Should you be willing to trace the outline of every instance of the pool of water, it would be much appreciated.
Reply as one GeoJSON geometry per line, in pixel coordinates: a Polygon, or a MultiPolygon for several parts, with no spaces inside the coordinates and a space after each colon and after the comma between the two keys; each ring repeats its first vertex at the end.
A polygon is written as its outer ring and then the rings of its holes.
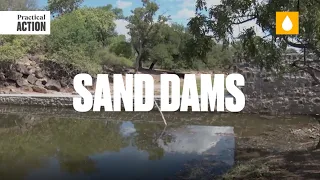
{"type": "MultiPolygon", "coordinates": [[[[187,177],[191,179],[206,179],[206,175],[212,177],[221,175],[229,170],[235,164],[235,156],[239,141],[239,137],[262,136],[263,133],[286,127],[302,127],[313,122],[310,117],[276,117],[252,115],[204,113],[164,113],[169,126],[164,126],[159,112],[139,113],[77,113],[70,109],[58,109],[0,106],[0,179],[57,179],[156,179],[179,179],[187,177]],[[201,175],[196,173],[201,171],[201,175]]],[[[285,143],[287,138],[282,138],[285,143]]],[[[286,144],[281,144],[286,148],[286,144]]]]}

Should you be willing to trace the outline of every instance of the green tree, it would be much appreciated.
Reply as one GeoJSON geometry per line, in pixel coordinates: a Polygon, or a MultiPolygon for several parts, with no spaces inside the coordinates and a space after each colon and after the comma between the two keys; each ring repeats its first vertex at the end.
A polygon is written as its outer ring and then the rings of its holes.
{"type": "Polygon", "coordinates": [[[147,49],[156,37],[159,32],[160,27],[166,22],[168,18],[162,15],[158,15],[158,20],[155,19],[155,15],[159,8],[157,4],[148,0],[142,0],[143,6],[137,8],[132,11],[133,15],[132,15],[127,18],[129,23],[127,27],[129,30],[129,34],[131,37],[131,42],[134,49],[137,55],[135,62],[135,70],[138,71],[142,66],[142,59],[147,49]]]}
{"type": "Polygon", "coordinates": [[[67,13],[69,13],[79,8],[80,6],[83,2],[83,0],[48,0],[48,7],[47,7],[50,12],[51,10],[51,13],[61,15],[67,13]]]}
{"type": "Polygon", "coordinates": [[[101,59],[95,58],[96,53],[105,47],[107,47],[111,40],[116,34],[114,33],[115,25],[114,21],[115,17],[114,13],[97,8],[81,8],[79,9],[53,20],[51,24],[51,35],[46,38],[48,55],[63,62],[67,62],[85,68],[96,65],[96,67],[89,67],[95,69],[94,72],[100,68],[101,59]]]}
{"type": "Polygon", "coordinates": [[[112,38],[110,48],[109,48],[111,52],[115,53],[116,55],[128,58],[132,58],[133,54],[131,43],[126,41],[126,37],[124,35],[120,35],[112,38]]]}
{"type": "Polygon", "coordinates": [[[111,11],[116,15],[117,19],[125,19],[124,15],[123,14],[123,10],[119,8],[112,8],[114,7],[110,4],[108,4],[108,5],[100,7],[98,8],[100,8],[107,11],[111,11]]]}
{"type": "Polygon", "coordinates": [[[0,0],[0,10],[3,11],[10,11],[8,10],[17,11],[21,11],[36,10],[37,8],[37,1],[35,0],[0,0]]]}
{"type": "Polygon", "coordinates": [[[184,27],[178,24],[172,24],[170,27],[168,24],[164,24],[160,27],[159,31],[158,36],[154,38],[153,44],[149,51],[151,63],[149,69],[153,69],[156,63],[160,63],[160,65],[164,68],[168,69],[172,69],[177,68],[176,63],[181,60],[182,56],[182,52],[180,51],[180,47],[184,45],[182,41],[183,36],[185,32],[183,31],[184,27]]]}
{"type": "Polygon", "coordinates": [[[101,45],[107,45],[109,40],[114,34],[115,23],[113,22],[115,18],[114,14],[109,11],[105,11],[101,9],[93,8],[83,8],[75,11],[71,13],[67,14],[60,18],[53,20],[51,30],[51,34],[48,38],[49,51],[58,51],[63,48],[67,46],[71,46],[82,43],[88,44],[86,43],[94,42],[101,43],[101,45]]]}
{"type": "MultiPolygon", "coordinates": [[[[304,49],[315,54],[320,57],[320,0],[314,0],[303,1],[295,0],[271,0],[267,1],[249,0],[222,0],[220,5],[211,7],[207,7],[206,0],[197,0],[196,6],[197,14],[189,23],[194,35],[199,39],[209,32],[213,33],[212,37],[226,45],[239,40],[242,44],[243,52],[246,60],[252,60],[251,62],[267,69],[276,68],[282,68],[281,56],[285,51],[287,47],[291,47],[304,49]],[[275,35],[275,17],[276,11],[300,11],[300,27],[298,35],[275,35]],[[247,28],[241,33],[239,37],[234,37],[234,25],[239,25],[250,21],[255,21],[257,26],[259,26],[267,35],[263,37],[257,35],[253,28],[247,28]]],[[[320,78],[315,75],[320,70],[312,67],[302,61],[296,61],[291,65],[310,74],[316,83],[320,84],[320,78]]],[[[208,43],[200,43],[199,48],[204,48],[209,47],[208,43]]]]}

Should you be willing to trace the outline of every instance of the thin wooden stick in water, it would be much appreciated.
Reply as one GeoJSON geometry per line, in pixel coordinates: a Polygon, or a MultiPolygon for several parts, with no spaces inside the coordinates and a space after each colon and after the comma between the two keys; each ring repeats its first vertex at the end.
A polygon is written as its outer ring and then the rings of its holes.
{"type": "Polygon", "coordinates": [[[167,123],[163,114],[161,110],[156,101],[155,99],[154,101],[161,115],[165,125],[167,126],[167,123]]]}

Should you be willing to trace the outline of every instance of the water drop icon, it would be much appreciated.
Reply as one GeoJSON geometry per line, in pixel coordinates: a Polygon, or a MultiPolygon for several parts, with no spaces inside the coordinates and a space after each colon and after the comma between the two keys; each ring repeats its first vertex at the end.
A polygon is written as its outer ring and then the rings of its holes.
{"type": "Polygon", "coordinates": [[[290,31],[291,30],[293,26],[292,22],[288,16],[286,16],[286,17],[282,23],[282,26],[283,30],[288,31],[290,31]]]}

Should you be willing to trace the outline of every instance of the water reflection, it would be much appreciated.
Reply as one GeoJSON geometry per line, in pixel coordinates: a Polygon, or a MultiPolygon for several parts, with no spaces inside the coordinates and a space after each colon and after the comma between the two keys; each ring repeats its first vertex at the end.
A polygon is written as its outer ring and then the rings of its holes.
{"type": "Polygon", "coordinates": [[[189,175],[189,166],[201,168],[205,164],[210,174],[219,175],[227,170],[233,165],[235,142],[233,132],[233,127],[188,125],[177,124],[164,128],[163,123],[124,121],[111,121],[68,119],[64,119],[51,117],[43,118],[36,116],[23,116],[15,114],[5,115],[0,115],[0,156],[0,179],[78,179],[177,179],[189,175]]]}

